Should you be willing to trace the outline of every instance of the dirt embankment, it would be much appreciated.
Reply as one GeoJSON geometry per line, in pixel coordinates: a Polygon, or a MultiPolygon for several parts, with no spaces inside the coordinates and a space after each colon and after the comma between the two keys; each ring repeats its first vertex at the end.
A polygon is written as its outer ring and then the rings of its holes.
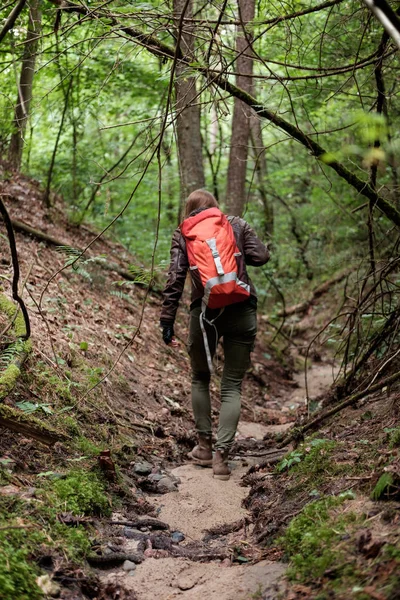
{"type": "MultiPolygon", "coordinates": [[[[187,463],[186,454],[195,442],[190,406],[190,375],[186,350],[188,299],[185,295],[176,328],[181,345],[176,351],[162,345],[158,324],[160,297],[156,290],[146,297],[146,289],[123,279],[120,273],[136,262],[119,244],[101,237],[73,269],[61,270],[71,255],[71,248],[83,248],[96,237],[88,228],[70,228],[60,199],[48,215],[44,212],[40,187],[23,176],[0,182],[11,217],[62,241],[62,250],[19,231],[16,235],[25,300],[31,317],[33,349],[15,389],[4,401],[17,414],[39,419],[61,435],[59,442],[49,447],[3,428],[0,439],[0,543],[0,566],[17,590],[23,588],[18,573],[23,563],[30,586],[27,598],[41,598],[46,584],[56,585],[47,597],[145,600],[152,598],[225,598],[302,599],[319,597],[395,600],[395,573],[399,563],[398,476],[399,445],[397,387],[375,394],[344,411],[295,448],[277,451],[275,435],[305,416],[305,392],[303,375],[294,375],[273,358],[273,351],[265,345],[265,321],[260,321],[260,333],[251,368],[244,383],[242,418],[234,450],[233,478],[227,483],[213,481],[210,469],[199,469],[187,463]],[[283,558],[290,559],[289,586],[282,585],[283,558]],[[13,536],[3,533],[11,522],[13,536]],[[11,559],[21,550],[18,564],[11,559]],[[94,570],[89,578],[88,559],[94,570]],[[37,576],[48,577],[39,584],[37,576]],[[26,527],[24,538],[17,535],[26,527]]],[[[312,366],[308,379],[311,396],[317,396],[332,383],[332,365],[322,362],[312,366]]],[[[12,272],[6,237],[0,235],[1,289],[8,295],[12,272]]],[[[218,420],[218,374],[212,381],[213,418],[218,420]]]]}
{"type": "MultiPolygon", "coordinates": [[[[198,544],[186,551],[197,553],[211,550],[200,539],[210,527],[236,521],[248,513],[240,506],[247,490],[237,485],[246,468],[240,463],[234,477],[224,489],[214,483],[209,470],[197,472],[186,466],[170,471],[184,460],[195,439],[190,404],[190,377],[185,342],[187,336],[188,296],[184,297],[176,328],[180,346],[176,351],[162,344],[158,323],[161,299],[157,289],[146,297],[146,289],[123,279],[110,265],[117,265],[120,272],[138,264],[120,245],[103,237],[95,241],[74,268],[62,269],[76,254],[72,249],[85,248],[97,235],[86,227],[72,228],[65,217],[61,199],[47,214],[42,203],[42,191],[36,183],[21,176],[0,183],[11,218],[60,241],[60,247],[16,228],[16,239],[21,272],[22,292],[31,319],[33,348],[15,388],[4,402],[18,414],[43,422],[61,437],[54,446],[46,447],[36,440],[2,428],[0,446],[2,470],[0,493],[1,514],[5,518],[11,502],[22,501],[23,507],[15,508],[15,519],[23,518],[34,531],[39,524],[28,506],[47,503],[55,487],[59,496],[66,491],[57,483],[59,476],[73,485],[74,476],[87,485],[83,472],[101,468],[106,475],[109,501],[121,498],[120,518],[125,521],[147,513],[154,516],[159,512],[171,528],[182,530],[186,537],[183,546],[196,540],[198,544]],[[140,472],[140,461],[148,461],[151,472],[140,472]],[[111,458],[98,456],[101,450],[111,450],[111,458]],[[119,474],[115,483],[115,468],[119,474]]],[[[263,436],[266,424],[281,430],[295,419],[292,408],[281,409],[285,394],[296,386],[290,373],[271,357],[274,353],[264,347],[260,336],[252,368],[244,384],[242,418],[239,443],[250,436],[263,436]]],[[[85,524],[88,517],[77,521],[69,495],[63,502],[69,516],[60,517],[63,523],[71,522],[80,527],[95,527],[98,555],[124,549],[125,540],[101,521],[85,524]]],[[[238,563],[236,591],[257,591],[253,580],[239,564],[227,538],[221,545],[223,556],[238,563]]],[[[12,269],[7,238],[2,234],[0,241],[2,272],[1,289],[9,297],[12,269]]],[[[51,577],[64,586],[67,581],[59,548],[56,543],[48,562],[51,577]]],[[[212,383],[213,413],[216,422],[219,409],[217,373],[212,383]]],[[[68,574],[75,594],[85,593],[76,570],[68,574]]],[[[203,566],[196,567],[199,582],[211,577],[203,566]]],[[[188,558],[172,558],[183,572],[188,569],[188,558]]],[[[211,561],[210,569],[222,574],[221,565],[211,561]]],[[[251,544],[249,536],[243,545],[239,533],[238,548],[251,544]]],[[[153,570],[145,562],[138,572],[153,570]]],[[[283,569],[276,566],[271,582],[283,569]]],[[[222,579],[212,594],[225,587],[222,579]]],[[[67,588],[61,587],[62,597],[69,597],[67,588]]],[[[40,551],[34,558],[38,564],[43,560],[40,551]]],[[[53,514],[58,520],[61,511],[59,507],[53,514]]],[[[154,577],[160,567],[154,566],[154,577]]],[[[254,573],[262,571],[255,565],[254,573]]]]}

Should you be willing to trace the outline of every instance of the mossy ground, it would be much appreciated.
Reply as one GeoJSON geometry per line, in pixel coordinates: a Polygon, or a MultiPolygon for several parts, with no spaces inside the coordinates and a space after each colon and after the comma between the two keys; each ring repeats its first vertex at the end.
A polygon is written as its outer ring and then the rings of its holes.
{"type": "Polygon", "coordinates": [[[270,529],[271,535],[266,538],[267,544],[274,543],[283,550],[289,563],[288,574],[289,583],[288,598],[323,600],[365,600],[372,598],[397,600],[400,587],[400,537],[398,492],[399,436],[398,427],[384,427],[387,422],[393,422],[387,408],[389,402],[386,398],[381,407],[369,411],[349,409],[348,421],[342,418],[340,425],[325,427],[322,431],[309,437],[286,455],[276,467],[273,480],[260,486],[249,506],[258,519],[258,528],[270,529]],[[258,500],[262,493],[266,499],[278,496],[279,502],[272,502],[274,508],[264,512],[258,500]],[[377,495],[381,480],[389,476],[392,484],[377,495]],[[273,537],[273,530],[280,532],[273,537]]]}
{"type": "MultiPolygon", "coordinates": [[[[21,486],[15,476],[20,473],[29,489],[35,490],[31,498],[23,499],[16,493],[8,497],[0,496],[0,599],[36,600],[44,597],[36,578],[43,572],[39,565],[41,557],[51,555],[57,564],[82,567],[95,537],[95,529],[89,524],[72,526],[64,524],[59,516],[65,513],[87,519],[108,517],[114,504],[120,507],[120,500],[109,487],[97,465],[97,457],[105,447],[115,449],[110,442],[111,422],[106,428],[99,425],[105,420],[102,411],[102,397],[99,393],[95,409],[92,401],[79,401],[85,389],[99,380],[102,371],[87,364],[84,357],[77,356],[71,367],[63,364],[57,371],[34,354],[28,360],[6,405],[0,405],[5,417],[26,421],[45,432],[62,434],[56,451],[33,441],[23,440],[8,431],[1,445],[3,456],[11,456],[18,466],[8,470],[7,457],[0,465],[0,485],[21,486]],[[16,405],[24,406],[24,402],[29,403],[30,412],[26,412],[16,405]],[[2,530],[6,526],[20,529],[2,530]]],[[[116,452],[119,447],[117,438],[115,446],[116,452]]]]}
{"type": "Polygon", "coordinates": [[[309,598],[347,600],[353,599],[360,600],[373,597],[394,600],[400,584],[400,547],[398,543],[399,531],[390,530],[382,525],[370,530],[370,513],[360,510],[360,503],[354,498],[354,494],[345,493],[338,496],[327,496],[310,503],[293,519],[283,535],[277,542],[284,550],[289,561],[287,577],[294,586],[298,584],[308,586],[309,598]],[[371,588],[376,595],[370,595],[371,588]]]}
{"type": "Polygon", "coordinates": [[[91,547],[94,533],[90,524],[72,526],[64,524],[60,518],[63,513],[69,513],[73,515],[109,515],[111,509],[110,498],[106,491],[106,484],[99,472],[76,469],[67,473],[61,478],[51,478],[51,474],[36,481],[40,484],[31,498],[24,500],[16,496],[0,497],[0,599],[35,600],[44,597],[37,583],[37,578],[41,571],[37,562],[44,556],[50,556],[60,564],[64,561],[77,566],[82,564],[91,547]]]}

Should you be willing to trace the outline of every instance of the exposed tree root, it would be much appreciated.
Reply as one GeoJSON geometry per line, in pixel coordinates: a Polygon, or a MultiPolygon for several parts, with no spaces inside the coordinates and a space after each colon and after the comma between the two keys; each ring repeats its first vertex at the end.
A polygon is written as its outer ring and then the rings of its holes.
{"type": "Polygon", "coordinates": [[[250,519],[244,517],[234,522],[216,526],[205,530],[204,541],[227,535],[231,533],[239,531],[243,528],[249,523],[250,523],[250,519]]]}
{"type": "Polygon", "coordinates": [[[144,559],[143,554],[123,553],[116,553],[118,552],[105,555],[89,554],[86,558],[87,562],[92,566],[99,568],[110,568],[121,565],[127,560],[139,565],[144,559]]]}
{"type": "Polygon", "coordinates": [[[283,448],[293,441],[299,440],[303,438],[306,432],[317,428],[323,421],[337,413],[343,409],[354,404],[365,397],[379,391],[384,387],[388,386],[396,381],[400,380],[400,372],[397,372],[381,380],[367,389],[352,395],[348,397],[332,408],[322,413],[301,427],[294,427],[285,438],[278,444],[278,448],[283,448]]]}
{"type": "Polygon", "coordinates": [[[169,525],[157,519],[149,518],[142,518],[144,519],[139,519],[132,521],[112,521],[111,524],[114,525],[123,525],[127,527],[137,528],[140,527],[148,527],[153,529],[164,530],[169,530],[169,525]]]}
{"type": "MultiPolygon", "coordinates": [[[[56,246],[58,247],[67,245],[65,241],[57,239],[50,235],[42,231],[33,228],[26,224],[16,220],[12,220],[13,228],[17,231],[28,234],[50,245],[56,246]]],[[[103,269],[116,273],[125,279],[132,282],[136,285],[147,288],[148,284],[137,280],[137,276],[123,269],[115,263],[111,262],[105,262],[102,260],[97,260],[94,256],[93,262],[103,269]]],[[[157,290],[152,289],[152,294],[159,294],[157,290]]],[[[77,250],[81,250],[78,247],[77,250]]]]}
{"type": "Polygon", "coordinates": [[[67,436],[61,432],[53,429],[43,423],[39,419],[12,408],[6,405],[0,405],[0,425],[23,435],[34,439],[46,445],[51,446],[57,442],[67,438],[67,436]]]}

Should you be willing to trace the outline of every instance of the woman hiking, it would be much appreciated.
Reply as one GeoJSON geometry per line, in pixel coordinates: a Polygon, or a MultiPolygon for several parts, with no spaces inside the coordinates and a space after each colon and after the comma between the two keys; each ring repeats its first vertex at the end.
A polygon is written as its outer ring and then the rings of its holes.
{"type": "Polygon", "coordinates": [[[186,202],[184,222],[173,233],[171,248],[171,260],[167,282],[164,290],[160,322],[164,342],[174,347],[178,345],[174,336],[174,322],[188,270],[190,272],[192,287],[188,350],[190,356],[192,373],[191,396],[196,429],[198,434],[198,443],[189,455],[195,464],[213,467],[213,477],[226,481],[231,476],[227,458],[235,436],[240,414],[242,381],[250,362],[250,354],[254,347],[257,327],[257,298],[255,289],[247,273],[246,265],[263,266],[269,259],[268,249],[257,237],[246,221],[238,217],[226,217],[219,209],[217,201],[212,194],[204,190],[196,190],[190,194],[186,202]],[[214,458],[212,452],[212,425],[209,387],[212,369],[212,361],[219,337],[223,337],[224,356],[225,360],[221,383],[221,404],[214,458]]]}

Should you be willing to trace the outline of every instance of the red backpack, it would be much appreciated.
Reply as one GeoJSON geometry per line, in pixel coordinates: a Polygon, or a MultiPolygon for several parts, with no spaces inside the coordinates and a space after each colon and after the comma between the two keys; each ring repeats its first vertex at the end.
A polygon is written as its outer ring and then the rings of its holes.
{"type": "MultiPolygon", "coordinates": [[[[226,216],[217,208],[211,208],[202,211],[196,215],[188,218],[181,224],[180,229],[185,239],[188,258],[191,272],[197,271],[204,290],[200,320],[209,370],[213,371],[211,355],[203,320],[213,326],[218,337],[214,321],[222,312],[225,306],[248,299],[250,295],[250,286],[239,280],[237,258],[241,254],[237,246],[233,230],[226,216]],[[212,309],[221,308],[220,314],[214,319],[208,320],[205,315],[206,306],[212,309]]],[[[192,273],[193,281],[196,276],[192,273]]]]}
{"type": "Polygon", "coordinates": [[[182,233],[185,239],[188,258],[191,270],[198,270],[204,290],[203,303],[204,307],[219,308],[248,299],[250,295],[250,286],[238,279],[238,267],[236,258],[241,254],[237,246],[233,230],[226,216],[217,208],[209,208],[185,220],[180,227],[182,233]]]}

